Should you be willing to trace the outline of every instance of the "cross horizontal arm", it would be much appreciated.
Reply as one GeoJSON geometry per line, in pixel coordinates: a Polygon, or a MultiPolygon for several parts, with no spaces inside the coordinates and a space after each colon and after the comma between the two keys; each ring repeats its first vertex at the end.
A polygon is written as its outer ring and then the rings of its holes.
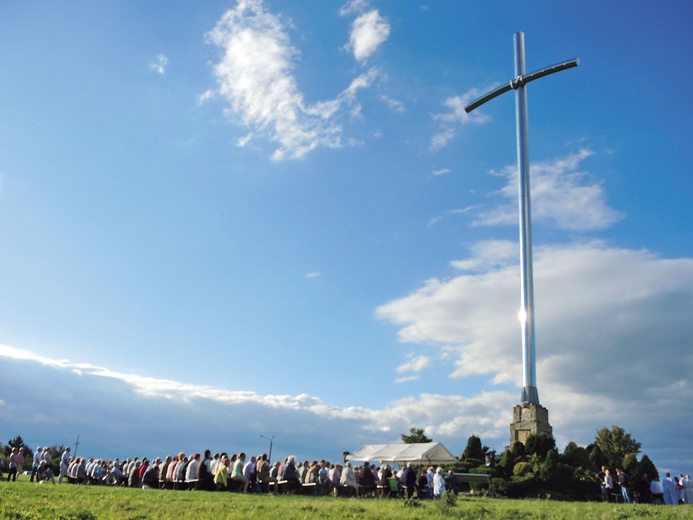
{"type": "Polygon", "coordinates": [[[554,65],[519,77],[502,86],[495,89],[484,95],[465,107],[465,112],[468,113],[489,101],[511,90],[519,88],[532,81],[554,73],[578,66],[579,60],[578,58],[554,65]]]}

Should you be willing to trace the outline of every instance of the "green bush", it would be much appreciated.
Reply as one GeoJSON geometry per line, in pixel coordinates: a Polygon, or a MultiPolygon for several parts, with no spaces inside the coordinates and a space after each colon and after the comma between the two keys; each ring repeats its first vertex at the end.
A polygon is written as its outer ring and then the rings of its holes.
{"type": "Polygon", "coordinates": [[[437,505],[443,515],[449,516],[455,508],[457,504],[457,495],[453,492],[447,489],[442,495],[440,500],[437,503],[437,505]]]}
{"type": "Polygon", "coordinates": [[[513,475],[516,476],[523,476],[527,474],[530,470],[531,468],[531,464],[527,462],[519,462],[514,465],[513,470],[513,475]]]}

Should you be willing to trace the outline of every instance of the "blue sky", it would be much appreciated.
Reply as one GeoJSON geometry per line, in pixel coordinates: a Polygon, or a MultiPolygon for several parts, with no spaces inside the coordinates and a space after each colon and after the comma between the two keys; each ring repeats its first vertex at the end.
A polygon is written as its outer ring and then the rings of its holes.
{"type": "Polygon", "coordinates": [[[463,105],[513,77],[513,32],[525,32],[528,72],[579,56],[581,66],[532,83],[528,91],[539,395],[548,412],[560,447],[571,440],[588,445],[598,428],[615,424],[628,429],[660,468],[690,472],[693,456],[686,433],[693,428],[693,415],[684,404],[691,399],[693,280],[691,108],[687,92],[693,73],[681,57],[691,47],[693,8],[687,1],[539,2],[265,1],[260,0],[192,2],[3,2],[0,9],[0,338],[2,439],[20,434],[31,444],[70,444],[79,434],[84,451],[100,456],[202,449],[261,451],[272,434],[279,454],[334,459],[366,442],[393,442],[414,425],[459,454],[472,433],[497,450],[506,445],[521,386],[514,95],[509,93],[466,116],[463,105]]]}

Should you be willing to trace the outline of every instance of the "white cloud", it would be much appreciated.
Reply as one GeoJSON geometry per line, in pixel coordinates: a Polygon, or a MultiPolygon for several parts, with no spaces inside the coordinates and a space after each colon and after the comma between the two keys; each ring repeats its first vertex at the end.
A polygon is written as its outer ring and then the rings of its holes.
{"type": "Polygon", "coordinates": [[[452,170],[448,168],[445,168],[441,169],[435,170],[431,173],[435,176],[440,176],[449,174],[452,170]]]}
{"type": "MultiPolygon", "coordinates": [[[[474,205],[463,208],[459,208],[446,211],[442,214],[429,219],[428,224],[429,227],[441,221],[446,218],[457,215],[464,214],[477,210],[483,206],[474,205]]],[[[437,175],[443,175],[442,173],[437,175]]]]}
{"type": "Polygon", "coordinates": [[[355,59],[360,62],[367,60],[378,48],[378,47],[388,39],[390,34],[390,25],[380,14],[378,10],[372,10],[358,16],[353,22],[350,36],[350,40],[347,48],[352,51],[355,59]]]}
{"type": "Polygon", "coordinates": [[[155,63],[150,64],[151,69],[159,74],[165,74],[166,70],[166,67],[168,63],[168,59],[164,54],[159,54],[155,63]]]}
{"type": "Polygon", "coordinates": [[[412,375],[414,376],[408,376],[395,379],[394,381],[396,384],[400,384],[406,382],[414,381],[420,379],[420,376],[416,375],[412,375]]]}
{"type": "Polygon", "coordinates": [[[231,105],[224,113],[238,123],[252,130],[237,141],[239,146],[246,146],[254,139],[266,138],[279,145],[272,155],[273,160],[299,159],[318,147],[339,148],[343,146],[341,125],[337,121],[341,111],[347,109],[353,117],[360,117],[361,107],[356,101],[357,91],[370,87],[379,74],[378,70],[373,68],[357,76],[346,89],[333,99],[308,103],[299,88],[294,75],[295,63],[300,53],[291,43],[288,33],[288,23],[264,8],[262,0],[239,0],[235,8],[226,12],[207,36],[209,40],[221,49],[222,57],[213,69],[218,85],[217,91],[208,91],[196,98],[199,105],[217,94],[231,105]]]}
{"type": "Polygon", "coordinates": [[[484,124],[490,121],[490,117],[477,110],[468,115],[463,108],[474,100],[481,96],[483,92],[476,88],[468,91],[461,95],[447,98],[443,103],[449,110],[446,112],[433,115],[434,120],[441,124],[441,131],[432,137],[429,149],[435,151],[445,147],[455,137],[457,126],[467,124],[484,124]]]}
{"type": "Polygon", "coordinates": [[[412,354],[407,355],[410,360],[396,368],[396,372],[400,374],[408,372],[419,372],[430,365],[431,361],[430,357],[424,356],[416,356],[412,354]]]}
{"type": "MultiPolygon", "coordinates": [[[[502,433],[504,438],[510,396],[502,391],[467,398],[428,394],[396,400],[380,410],[355,406],[341,407],[328,404],[311,395],[263,395],[252,391],[230,390],[120,372],[86,363],[57,360],[8,346],[0,346],[0,364],[10,375],[0,380],[0,391],[13,398],[2,407],[14,417],[13,426],[29,441],[59,443],[75,431],[81,431],[84,448],[90,455],[108,457],[148,453],[159,456],[176,451],[199,450],[201,445],[223,449],[246,449],[268,430],[282,432],[283,448],[305,457],[339,456],[344,447],[353,449],[366,442],[397,442],[400,436],[389,432],[406,432],[411,424],[416,424],[441,441],[453,440],[452,449],[463,449],[459,437],[470,432],[502,433]],[[253,417],[233,436],[234,447],[228,446],[228,424],[242,417],[253,417]],[[198,425],[203,420],[207,427],[201,435],[198,425]],[[174,435],[169,428],[172,421],[178,425],[174,435]],[[320,435],[320,431],[331,431],[330,436],[320,435]],[[505,426],[499,431],[491,425],[505,426]]],[[[415,370],[427,363],[413,355],[410,363],[415,370]]]]}
{"type": "Polygon", "coordinates": [[[395,112],[399,113],[403,113],[406,109],[403,103],[388,96],[384,95],[378,95],[379,99],[385,103],[389,108],[395,112]]]}
{"type": "Polygon", "coordinates": [[[305,277],[310,279],[317,278],[321,276],[321,273],[317,272],[310,272],[306,274],[305,277]]]}
{"type": "Polygon", "coordinates": [[[339,14],[342,16],[352,15],[356,14],[360,14],[370,9],[370,4],[369,0],[350,0],[349,2],[340,8],[339,14]]]}
{"type": "MultiPolygon", "coordinates": [[[[621,424],[642,429],[643,408],[648,409],[648,419],[662,431],[676,428],[670,410],[674,403],[683,403],[693,398],[689,375],[693,369],[693,355],[688,347],[693,331],[693,258],[664,259],[650,252],[611,248],[599,242],[536,247],[534,260],[538,387],[542,401],[552,411],[552,424],[570,440],[586,436],[602,425],[621,424]]],[[[432,279],[412,294],[384,305],[377,310],[377,316],[399,326],[399,338],[403,343],[431,345],[456,355],[452,377],[489,375],[494,383],[519,385],[521,380],[520,329],[517,317],[519,305],[519,267],[511,259],[516,244],[495,241],[477,244],[470,258],[453,264],[466,272],[449,279],[432,279]]],[[[675,421],[693,428],[693,413],[678,406],[675,421]]],[[[648,435],[658,435],[649,428],[648,435]]]]}
{"type": "MultiPolygon", "coordinates": [[[[559,229],[574,231],[585,231],[605,229],[623,218],[622,214],[607,205],[602,184],[590,180],[589,174],[578,169],[582,161],[594,154],[589,150],[584,149],[564,157],[533,163],[530,167],[530,180],[532,203],[532,222],[542,222],[559,229]]],[[[500,190],[499,194],[509,200],[509,203],[479,214],[476,225],[517,225],[517,166],[507,166],[497,173],[491,172],[507,179],[507,184],[500,190]]]]}
{"type": "Polygon", "coordinates": [[[216,96],[216,92],[212,90],[208,90],[201,94],[196,97],[196,102],[198,106],[199,106],[205,103],[216,96]]]}

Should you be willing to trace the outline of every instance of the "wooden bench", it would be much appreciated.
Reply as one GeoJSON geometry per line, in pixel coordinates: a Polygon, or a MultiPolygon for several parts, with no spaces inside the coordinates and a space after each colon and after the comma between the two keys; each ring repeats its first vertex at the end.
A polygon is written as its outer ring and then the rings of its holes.
{"type": "Polygon", "coordinates": [[[311,483],[303,483],[301,486],[300,494],[303,495],[311,495],[316,496],[317,494],[317,483],[313,482],[311,483]]]}

